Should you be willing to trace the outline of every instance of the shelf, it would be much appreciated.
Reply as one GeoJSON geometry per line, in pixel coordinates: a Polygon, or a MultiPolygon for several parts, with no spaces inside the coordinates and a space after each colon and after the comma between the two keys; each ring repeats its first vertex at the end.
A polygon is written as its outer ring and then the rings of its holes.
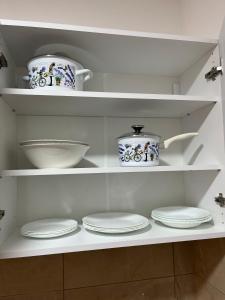
{"type": "Polygon", "coordinates": [[[218,101],[218,97],[193,96],[179,95],[152,94],[130,93],[95,92],[77,91],[56,91],[58,92],[43,90],[19,89],[3,89],[2,93],[4,101],[19,115],[71,115],[94,116],[106,116],[129,117],[182,117],[187,114],[218,101]]]}
{"type": "Polygon", "coordinates": [[[225,237],[225,227],[221,225],[204,224],[193,229],[178,229],[166,227],[151,221],[151,225],[147,229],[129,234],[114,235],[98,234],[87,231],[81,226],[78,231],[70,235],[54,239],[45,240],[31,239],[25,238],[20,235],[19,230],[9,237],[0,248],[0,258],[10,258],[32,256],[84,251],[113,248],[123,247],[144,245],[166,243],[184,241],[217,238],[225,237]]]}
{"type": "Polygon", "coordinates": [[[164,34],[108,29],[60,24],[18,21],[1,19],[0,22],[1,32],[9,50],[18,67],[24,67],[30,58],[36,54],[43,54],[57,52],[64,53],[75,59],[95,72],[112,73],[127,73],[163,75],[172,76],[179,76],[205,54],[212,50],[217,44],[217,40],[213,39],[164,34]],[[35,51],[42,46],[42,51],[36,52],[35,51]],[[43,45],[49,45],[44,48],[43,45]]]}
{"type": "Polygon", "coordinates": [[[111,167],[105,168],[107,167],[85,168],[77,168],[55,169],[35,169],[13,170],[4,170],[0,172],[0,177],[12,177],[35,176],[59,175],[64,175],[99,174],[103,174],[126,173],[137,173],[172,172],[179,172],[202,171],[221,171],[221,165],[186,165],[184,166],[167,166],[145,167],[111,167]]]}

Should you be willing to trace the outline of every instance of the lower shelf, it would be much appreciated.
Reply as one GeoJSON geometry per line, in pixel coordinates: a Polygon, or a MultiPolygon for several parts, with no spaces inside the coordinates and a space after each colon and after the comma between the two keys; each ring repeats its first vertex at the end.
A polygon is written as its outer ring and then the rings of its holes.
{"type": "Polygon", "coordinates": [[[88,174],[102,174],[125,173],[134,173],[157,172],[177,172],[200,171],[220,171],[222,167],[221,165],[182,165],[180,166],[166,166],[144,167],[106,167],[84,168],[78,168],[56,169],[35,169],[13,170],[4,170],[0,171],[0,177],[4,177],[31,176],[36,176],[59,175],[65,175],[88,174]]]}
{"type": "Polygon", "coordinates": [[[220,225],[204,224],[196,228],[190,229],[180,229],[170,228],[159,224],[151,220],[150,226],[144,230],[128,234],[110,235],[94,233],[87,231],[81,226],[77,232],[60,238],[46,240],[30,239],[22,237],[18,231],[11,235],[0,248],[0,258],[10,258],[34,256],[83,251],[134,246],[175,242],[192,240],[196,240],[216,238],[225,237],[225,225],[220,225]]]}

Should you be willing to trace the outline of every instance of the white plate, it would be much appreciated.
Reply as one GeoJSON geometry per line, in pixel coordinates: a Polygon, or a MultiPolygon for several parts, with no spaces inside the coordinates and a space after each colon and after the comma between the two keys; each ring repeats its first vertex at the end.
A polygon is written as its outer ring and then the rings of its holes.
{"type": "Polygon", "coordinates": [[[117,228],[118,229],[106,228],[97,227],[88,225],[84,223],[83,224],[84,228],[89,230],[101,233],[114,234],[126,233],[135,231],[143,229],[148,226],[150,222],[149,221],[149,220],[147,221],[141,225],[134,227],[129,227],[121,229],[117,228]]]}
{"type": "Polygon", "coordinates": [[[158,221],[169,227],[179,228],[183,229],[181,228],[185,229],[186,228],[191,228],[199,226],[203,223],[205,222],[200,222],[184,223],[178,223],[174,221],[158,221]]]}
{"type": "Polygon", "coordinates": [[[77,229],[78,225],[77,221],[76,220],[68,219],[64,219],[53,218],[49,219],[44,219],[25,224],[21,229],[21,234],[24,236],[34,237],[41,238],[55,237],[69,233],[77,229]]]}
{"type": "Polygon", "coordinates": [[[98,213],[87,216],[82,219],[82,220],[84,224],[89,226],[93,226],[97,228],[112,229],[116,230],[119,229],[125,229],[133,227],[139,226],[146,223],[148,220],[147,218],[141,215],[123,212],[107,212],[103,213],[98,213]]]}
{"type": "Polygon", "coordinates": [[[36,238],[41,239],[45,239],[57,237],[62,236],[73,232],[77,229],[75,228],[73,228],[67,231],[49,234],[45,235],[41,235],[40,233],[40,235],[35,233],[23,234],[24,237],[36,238]]]}
{"type": "Polygon", "coordinates": [[[183,228],[183,229],[187,228],[191,228],[196,227],[204,223],[211,221],[212,220],[211,216],[208,220],[202,221],[195,221],[187,222],[189,221],[183,222],[172,220],[167,220],[159,219],[155,217],[152,217],[153,219],[162,223],[167,226],[177,228],[183,228]]]}
{"type": "Polygon", "coordinates": [[[203,220],[208,217],[212,215],[206,210],[199,208],[194,207],[176,206],[173,206],[169,207],[164,207],[152,210],[152,216],[158,217],[171,220],[188,220],[186,221],[193,220],[203,220]]]}
{"type": "Polygon", "coordinates": [[[171,222],[169,221],[180,223],[182,224],[183,223],[201,222],[206,222],[212,220],[212,216],[207,217],[207,218],[202,219],[198,219],[182,220],[178,220],[166,218],[164,218],[152,215],[152,218],[160,221],[166,221],[171,222]]]}
{"type": "Polygon", "coordinates": [[[145,222],[137,226],[132,226],[120,228],[109,228],[108,226],[108,228],[93,226],[94,225],[90,225],[84,222],[83,223],[84,226],[92,227],[97,229],[108,230],[113,230],[111,231],[115,230],[117,231],[119,230],[123,231],[126,230],[130,230],[135,229],[136,231],[136,229],[141,227],[142,229],[142,226],[146,226],[149,225],[150,221],[147,219],[146,218],[145,222]]]}

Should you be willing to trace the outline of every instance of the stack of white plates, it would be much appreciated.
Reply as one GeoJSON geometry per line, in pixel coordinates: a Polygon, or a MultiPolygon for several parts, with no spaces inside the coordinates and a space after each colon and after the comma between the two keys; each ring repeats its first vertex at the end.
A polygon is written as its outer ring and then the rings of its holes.
{"type": "Polygon", "coordinates": [[[38,238],[43,239],[51,238],[60,236],[65,235],[72,232],[76,230],[78,226],[78,222],[75,220],[69,219],[65,219],[52,218],[48,219],[44,219],[25,224],[21,229],[21,234],[26,237],[38,238]]]}
{"type": "Polygon", "coordinates": [[[97,232],[113,234],[120,233],[125,233],[134,231],[142,229],[148,226],[149,224],[149,219],[141,215],[123,212],[107,212],[105,213],[98,213],[87,216],[82,219],[84,228],[93,231],[97,232]]]}
{"type": "Polygon", "coordinates": [[[198,226],[203,223],[208,222],[212,220],[212,217],[210,213],[206,210],[199,208],[194,207],[178,206],[172,206],[170,207],[164,207],[156,209],[153,210],[151,215],[154,220],[159,221],[164,224],[171,227],[182,228],[189,228],[198,226]]]}

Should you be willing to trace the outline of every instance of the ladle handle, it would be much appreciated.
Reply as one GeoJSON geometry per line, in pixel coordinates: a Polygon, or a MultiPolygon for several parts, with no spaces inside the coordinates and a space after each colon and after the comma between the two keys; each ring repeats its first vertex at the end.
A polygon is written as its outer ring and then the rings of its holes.
{"type": "Polygon", "coordinates": [[[175,136],[168,139],[163,142],[163,148],[166,149],[170,146],[173,142],[187,139],[198,135],[198,132],[194,132],[190,133],[187,133],[175,136]]]}

